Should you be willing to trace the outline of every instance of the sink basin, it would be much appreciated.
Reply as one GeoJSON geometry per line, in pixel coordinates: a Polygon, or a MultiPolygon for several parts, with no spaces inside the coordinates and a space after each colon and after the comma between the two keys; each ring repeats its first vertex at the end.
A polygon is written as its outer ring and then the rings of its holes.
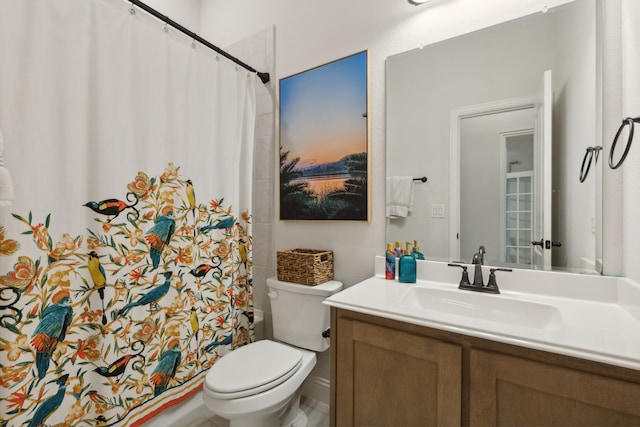
{"type": "Polygon", "coordinates": [[[475,319],[533,328],[545,328],[560,320],[560,313],[558,309],[546,304],[509,298],[503,294],[495,295],[457,289],[453,290],[436,289],[425,287],[415,286],[408,289],[402,296],[400,302],[404,307],[414,307],[426,311],[432,311],[475,319]]]}

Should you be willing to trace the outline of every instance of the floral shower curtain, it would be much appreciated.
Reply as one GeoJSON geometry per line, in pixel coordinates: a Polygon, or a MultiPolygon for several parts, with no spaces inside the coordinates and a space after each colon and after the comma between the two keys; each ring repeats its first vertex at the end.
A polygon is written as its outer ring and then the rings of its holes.
{"type": "Polygon", "coordinates": [[[4,134],[6,163],[13,177],[17,199],[11,207],[0,207],[0,426],[41,426],[138,425],[165,408],[183,400],[200,388],[207,369],[227,352],[252,340],[251,196],[253,133],[255,118],[255,76],[121,0],[0,0],[0,128],[4,134]]]}

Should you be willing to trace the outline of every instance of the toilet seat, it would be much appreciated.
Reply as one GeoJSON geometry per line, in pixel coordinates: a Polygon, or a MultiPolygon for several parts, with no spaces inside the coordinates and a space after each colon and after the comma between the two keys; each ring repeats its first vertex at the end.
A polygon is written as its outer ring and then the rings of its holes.
{"type": "Polygon", "coordinates": [[[254,395],[276,387],[284,382],[296,373],[302,364],[302,352],[298,349],[269,340],[262,340],[244,346],[227,354],[215,363],[206,375],[205,384],[210,394],[217,399],[228,400],[254,395]]]}

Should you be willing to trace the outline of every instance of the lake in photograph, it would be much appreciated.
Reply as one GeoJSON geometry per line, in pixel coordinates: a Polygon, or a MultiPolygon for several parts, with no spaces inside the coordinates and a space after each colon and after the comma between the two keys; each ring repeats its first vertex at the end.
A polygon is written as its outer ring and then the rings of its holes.
{"type": "Polygon", "coordinates": [[[305,182],[309,191],[313,192],[318,198],[322,198],[332,191],[344,189],[345,182],[350,178],[350,174],[341,174],[337,175],[321,176],[300,178],[296,180],[292,180],[292,184],[295,183],[305,182]]]}

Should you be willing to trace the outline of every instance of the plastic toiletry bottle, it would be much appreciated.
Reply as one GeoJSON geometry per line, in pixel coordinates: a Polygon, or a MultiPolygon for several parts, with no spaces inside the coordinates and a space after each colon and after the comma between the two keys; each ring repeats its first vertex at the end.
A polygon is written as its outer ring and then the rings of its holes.
{"type": "Polygon", "coordinates": [[[418,260],[423,260],[425,259],[424,255],[419,249],[417,240],[414,240],[413,252],[412,253],[413,257],[418,260]]]}
{"type": "Polygon", "coordinates": [[[399,281],[403,283],[416,283],[416,271],[417,269],[416,260],[412,254],[410,248],[411,244],[407,241],[405,254],[400,258],[399,263],[399,281]]]}
{"type": "Polygon", "coordinates": [[[396,274],[396,260],[395,251],[392,243],[388,243],[385,255],[385,278],[388,280],[395,280],[396,274]]]}
{"type": "Polygon", "coordinates": [[[403,254],[403,250],[402,243],[401,241],[396,241],[394,250],[396,259],[396,272],[397,278],[400,274],[400,265],[399,261],[403,254]]]}
{"type": "Polygon", "coordinates": [[[400,241],[396,241],[395,243],[395,247],[394,249],[396,257],[399,258],[402,256],[404,251],[402,246],[402,242],[400,241]]]}

